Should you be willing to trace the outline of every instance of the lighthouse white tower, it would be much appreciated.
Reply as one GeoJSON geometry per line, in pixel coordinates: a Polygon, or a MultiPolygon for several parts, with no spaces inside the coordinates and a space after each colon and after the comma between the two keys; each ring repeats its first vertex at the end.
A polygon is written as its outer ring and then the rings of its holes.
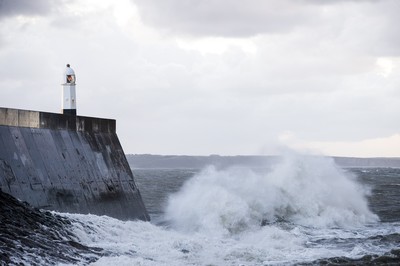
{"type": "Polygon", "coordinates": [[[65,115],[76,116],[77,112],[76,111],[76,90],[75,86],[76,78],[74,70],[71,68],[69,64],[67,64],[66,67],[63,78],[63,85],[62,83],[63,89],[62,104],[63,114],[65,115]]]}

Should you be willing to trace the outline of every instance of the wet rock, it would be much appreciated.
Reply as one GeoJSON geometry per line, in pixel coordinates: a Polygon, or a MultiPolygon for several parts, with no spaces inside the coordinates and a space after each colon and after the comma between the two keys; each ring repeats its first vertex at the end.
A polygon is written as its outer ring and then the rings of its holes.
{"type": "Polygon", "coordinates": [[[43,211],[32,207],[26,203],[21,202],[9,195],[0,191],[0,265],[44,265],[62,263],[87,263],[96,261],[101,256],[103,251],[101,249],[84,246],[77,242],[77,238],[71,231],[71,221],[65,218],[47,211],[43,211]]]}

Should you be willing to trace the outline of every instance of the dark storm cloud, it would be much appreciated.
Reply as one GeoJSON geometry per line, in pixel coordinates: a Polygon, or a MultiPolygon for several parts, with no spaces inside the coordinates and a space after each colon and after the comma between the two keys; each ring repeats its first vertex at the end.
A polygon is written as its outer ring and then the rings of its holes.
{"type": "Polygon", "coordinates": [[[54,5],[54,1],[48,0],[0,0],[0,19],[6,17],[14,16],[19,15],[45,15],[51,10],[54,5]]]}

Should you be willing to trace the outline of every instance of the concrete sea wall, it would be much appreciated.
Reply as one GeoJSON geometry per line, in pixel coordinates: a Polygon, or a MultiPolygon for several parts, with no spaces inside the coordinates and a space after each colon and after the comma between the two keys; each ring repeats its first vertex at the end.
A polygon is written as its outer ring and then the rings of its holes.
{"type": "Polygon", "coordinates": [[[135,183],[134,178],[116,133],[116,121],[111,119],[105,119],[77,116],[70,116],[59,114],[4,108],[0,108],[0,186],[1,190],[19,199],[39,208],[75,213],[106,215],[124,220],[136,219],[149,220],[149,216],[144,205],[139,191],[135,183]]]}

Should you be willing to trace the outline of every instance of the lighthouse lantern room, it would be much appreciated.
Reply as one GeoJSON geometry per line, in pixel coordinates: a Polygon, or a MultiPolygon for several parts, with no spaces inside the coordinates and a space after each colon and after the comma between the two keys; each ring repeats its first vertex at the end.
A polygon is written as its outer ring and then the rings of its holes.
{"type": "Polygon", "coordinates": [[[76,83],[76,78],[74,70],[71,68],[69,64],[67,64],[66,67],[63,78],[63,83],[62,85],[63,89],[62,104],[63,114],[66,115],[76,116],[77,112],[76,111],[76,87],[75,89],[76,83]]]}

